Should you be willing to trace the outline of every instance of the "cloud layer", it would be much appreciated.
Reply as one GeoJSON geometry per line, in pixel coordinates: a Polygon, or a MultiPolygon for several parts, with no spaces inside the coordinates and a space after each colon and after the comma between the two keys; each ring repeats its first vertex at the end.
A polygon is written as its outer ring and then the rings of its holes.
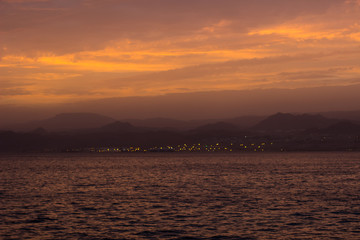
{"type": "Polygon", "coordinates": [[[106,0],[102,1],[88,0],[2,0],[0,4],[0,82],[1,86],[0,103],[14,103],[67,102],[106,97],[158,95],[167,93],[237,89],[270,88],[298,88],[310,86],[329,86],[348,85],[360,82],[360,2],[356,0],[298,0],[294,1],[282,0],[198,0],[194,1],[160,0],[106,0]]]}

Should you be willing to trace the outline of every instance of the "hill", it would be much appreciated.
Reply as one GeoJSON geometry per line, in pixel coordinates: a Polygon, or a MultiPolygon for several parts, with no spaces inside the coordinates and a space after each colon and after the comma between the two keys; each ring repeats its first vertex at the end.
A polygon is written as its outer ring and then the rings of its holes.
{"type": "Polygon", "coordinates": [[[76,130],[83,129],[98,128],[111,123],[115,121],[115,120],[109,117],[98,114],[92,113],[62,113],[53,117],[43,120],[30,122],[14,126],[14,129],[17,130],[27,131],[39,128],[43,128],[47,131],[59,131],[76,130]]]}
{"type": "Polygon", "coordinates": [[[139,129],[138,129],[129,123],[127,122],[116,121],[116,122],[111,123],[101,127],[100,129],[96,129],[99,131],[104,132],[130,132],[139,131],[139,129]]]}
{"type": "Polygon", "coordinates": [[[338,111],[326,112],[318,113],[321,115],[328,118],[339,119],[343,119],[360,122],[360,110],[356,111],[338,111]]]}
{"type": "Polygon", "coordinates": [[[349,121],[342,121],[320,130],[321,133],[325,134],[344,135],[353,135],[360,136],[360,124],[356,124],[349,121]]]}
{"type": "Polygon", "coordinates": [[[304,130],[314,128],[324,128],[329,126],[337,122],[337,120],[331,119],[326,118],[320,115],[311,115],[309,114],[295,115],[288,113],[276,113],[278,114],[272,115],[255,125],[252,129],[254,130],[271,132],[276,131],[289,131],[304,130]]]}
{"type": "Polygon", "coordinates": [[[198,127],[192,130],[194,132],[225,132],[238,131],[239,129],[234,125],[229,123],[221,122],[215,122],[217,123],[208,124],[201,126],[198,127]]]}

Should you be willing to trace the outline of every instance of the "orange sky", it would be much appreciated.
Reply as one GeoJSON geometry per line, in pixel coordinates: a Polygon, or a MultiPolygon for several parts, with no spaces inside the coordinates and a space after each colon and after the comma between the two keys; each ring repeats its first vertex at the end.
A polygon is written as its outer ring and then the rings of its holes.
{"type": "Polygon", "coordinates": [[[169,93],[262,88],[292,88],[360,84],[360,0],[225,0],[101,0],[0,0],[0,104],[20,104],[46,102],[69,102],[97,98],[156,95],[169,93]]]}

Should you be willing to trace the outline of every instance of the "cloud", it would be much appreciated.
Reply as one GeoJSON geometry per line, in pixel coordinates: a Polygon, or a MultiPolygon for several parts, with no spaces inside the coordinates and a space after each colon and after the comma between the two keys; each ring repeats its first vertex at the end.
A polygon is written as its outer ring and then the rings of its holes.
{"type": "Polygon", "coordinates": [[[271,28],[256,30],[249,32],[249,36],[256,35],[278,35],[303,41],[306,40],[321,40],[326,39],[328,40],[343,39],[359,41],[360,25],[356,24],[349,26],[345,26],[345,28],[326,29],[322,26],[310,25],[299,24],[295,25],[291,24],[289,25],[282,25],[271,28]]]}
{"type": "Polygon", "coordinates": [[[307,0],[299,1],[277,0],[203,0],[189,1],[167,0],[125,0],[121,1],[113,0],[11,1],[0,1],[0,32],[1,36],[0,49],[0,84],[29,91],[33,94],[24,96],[18,101],[38,101],[46,99],[50,101],[67,101],[78,96],[92,98],[162,94],[172,92],[280,87],[289,86],[325,85],[327,80],[342,86],[359,76],[360,9],[357,1],[335,0],[307,0]],[[328,69],[349,69],[335,71],[328,69]]]}
{"type": "Polygon", "coordinates": [[[359,5],[360,7],[360,0],[346,0],[346,3],[350,5],[359,5]]]}
{"type": "Polygon", "coordinates": [[[52,0],[2,0],[3,2],[12,3],[27,3],[42,2],[47,2],[52,0]]]}
{"type": "Polygon", "coordinates": [[[0,96],[11,96],[26,95],[30,95],[31,93],[31,92],[25,89],[21,88],[2,88],[0,92],[0,96]]]}
{"type": "Polygon", "coordinates": [[[206,30],[208,34],[212,34],[218,30],[227,27],[238,32],[246,32],[248,28],[275,23],[295,18],[305,11],[311,13],[324,11],[336,1],[330,0],[319,0],[314,3],[313,1],[291,2],[283,0],[276,0],[272,2],[262,0],[254,1],[247,0],[243,1],[229,0],[225,1],[205,0],[190,1],[158,0],[148,1],[144,0],[126,1],[93,1],[66,0],[62,1],[47,1],[33,4],[25,2],[14,5],[5,5],[1,13],[2,19],[0,26],[0,31],[8,32],[3,40],[9,45],[9,49],[22,51],[34,49],[44,51],[55,51],[55,53],[67,53],[75,51],[100,49],[106,47],[111,40],[131,39],[145,42],[189,36],[195,36],[200,32],[206,30]],[[40,11],[35,9],[56,9],[59,11],[40,11]]]}
{"type": "Polygon", "coordinates": [[[224,89],[234,89],[265,88],[276,86],[286,87],[291,86],[296,82],[299,87],[304,83],[309,84],[308,80],[313,82],[310,86],[320,86],[325,83],[322,81],[332,79],[340,85],[347,84],[349,79],[354,79],[358,75],[359,63],[357,67],[348,67],[347,64],[340,61],[333,62],[333,60],[347,55],[347,51],[343,52],[316,54],[310,54],[290,56],[285,56],[240,60],[194,66],[162,72],[142,75],[125,78],[113,79],[106,81],[106,85],[114,89],[118,87],[125,87],[137,89],[138,93],[145,94],[158,94],[166,89],[174,89],[170,92],[175,92],[182,86],[187,87],[191,86],[190,91],[194,91],[224,89]],[[318,63],[319,67],[314,67],[314,63],[318,63]],[[338,67],[342,65],[343,63],[345,67],[338,67]],[[304,70],[299,71],[299,67],[304,70]]]}

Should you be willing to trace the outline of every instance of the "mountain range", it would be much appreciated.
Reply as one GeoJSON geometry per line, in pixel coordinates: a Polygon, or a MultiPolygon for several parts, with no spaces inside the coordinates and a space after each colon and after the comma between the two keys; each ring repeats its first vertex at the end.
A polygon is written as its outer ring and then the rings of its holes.
{"type": "Polygon", "coordinates": [[[320,113],[325,117],[343,119],[360,119],[360,83],[349,86],[341,86],[315,87],[292,89],[261,89],[198,92],[169,94],[153,96],[123,97],[89,100],[67,103],[50,104],[18,105],[14,104],[0,105],[0,129],[10,125],[50,118],[59,113],[69,113],[83,112],[100,114],[118,120],[134,120],[133,125],[149,125],[152,119],[151,127],[179,127],[181,123],[175,121],[184,121],[182,129],[190,129],[194,127],[209,123],[203,121],[210,119],[221,121],[228,119],[234,119],[233,124],[237,125],[236,121],[241,120],[243,127],[249,127],[254,121],[248,116],[265,117],[277,112],[306,113],[316,114],[320,113]],[[190,125],[189,120],[195,120],[190,125]],[[340,109],[344,112],[335,112],[340,109]],[[243,119],[235,119],[239,117],[243,119]]]}
{"type": "Polygon", "coordinates": [[[270,132],[273,131],[292,131],[309,129],[318,128],[325,128],[337,122],[339,120],[327,118],[321,115],[313,115],[307,114],[295,115],[288,113],[276,113],[278,114],[272,115],[255,125],[252,129],[257,130],[270,132]]]}
{"type": "Polygon", "coordinates": [[[360,122],[360,111],[344,112],[335,113],[300,114],[279,113],[268,116],[244,116],[235,118],[223,119],[181,120],[166,118],[134,119],[129,119],[119,120],[103,115],[92,113],[62,113],[46,119],[37,121],[32,121],[19,124],[15,124],[3,129],[25,132],[33,130],[38,128],[42,128],[49,132],[60,132],[78,130],[94,129],[98,128],[103,129],[115,128],[128,129],[135,127],[142,129],[165,130],[174,131],[203,130],[216,126],[219,128],[230,128],[235,127],[242,130],[246,130],[250,129],[256,131],[281,131],[302,130],[314,128],[324,128],[342,120],[346,120],[354,122],[360,122]],[[332,116],[331,118],[323,116],[332,116]]]}
{"type": "Polygon", "coordinates": [[[303,144],[303,150],[327,149],[324,145],[323,136],[332,141],[328,149],[347,149],[349,144],[355,149],[360,148],[360,121],[345,119],[328,118],[318,114],[300,114],[278,113],[265,117],[257,117],[253,116],[221,120],[188,121],[168,119],[150,119],[148,125],[146,120],[120,121],[102,115],[89,113],[64,113],[44,120],[22,124],[17,131],[0,131],[0,151],[40,151],[44,149],[60,149],[108,146],[144,146],[148,147],[155,146],[200,142],[204,143],[227,142],[275,141],[289,149],[300,146],[299,142],[303,144]],[[170,124],[162,128],[164,122],[170,124]],[[252,125],[247,121],[253,120],[252,125]],[[248,124],[241,125],[244,121],[248,124]]]}

